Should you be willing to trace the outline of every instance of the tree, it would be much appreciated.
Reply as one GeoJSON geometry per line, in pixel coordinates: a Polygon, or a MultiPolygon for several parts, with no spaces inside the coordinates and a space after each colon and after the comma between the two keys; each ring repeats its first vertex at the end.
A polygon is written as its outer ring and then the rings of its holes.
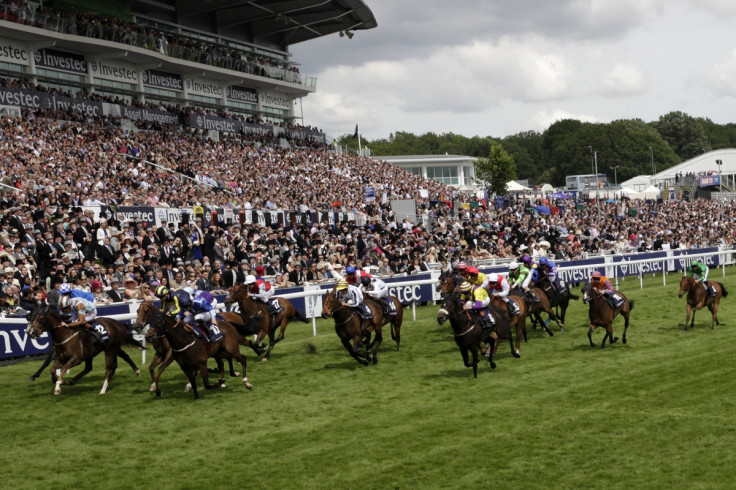
{"type": "Polygon", "coordinates": [[[507,183],[516,178],[516,168],[513,157],[506,152],[500,144],[493,144],[490,148],[488,158],[479,157],[475,164],[476,179],[485,182],[490,195],[505,195],[507,183]]]}
{"type": "Polygon", "coordinates": [[[706,152],[710,151],[711,147],[709,143],[704,129],[700,121],[685,113],[678,111],[674,111],[660,117],[657,122],[652,123],[653,127],[658,131],[660,135],[670,146],[679,157],[683,161],[693,158],[706,152]]]}

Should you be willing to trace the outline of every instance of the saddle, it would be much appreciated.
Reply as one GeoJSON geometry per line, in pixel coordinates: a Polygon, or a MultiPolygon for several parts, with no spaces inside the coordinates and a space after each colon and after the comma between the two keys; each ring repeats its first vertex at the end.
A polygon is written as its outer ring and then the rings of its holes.
{"type": "Polygon", "coordinates": [[[271,298],[273,299],[269,299],[268,304],[271,316],[275,316],[277,315],[283,311],[283,308],[280,303],[278,299],[279,298],[271,298]]]}
{"type": "Polygon", "coordinates": [[[609,295],[605,298],[610,307],[614,310],[620,307],[624,304],[624,298],[618,293],[614,292],[609,295]]]}
{"type": "Polygon", "coordinates": [[[394,302],[391,298],[381,298],[383,306],[383,311],[385,316],[395,316],[398,312],[398,311],[394,302]]]}
{"type": "Polygon", "coordinates": [[[367,305],[361,303],[361,304],[356,307],[355,306],[355,310],[360,317],[364,320],[370,320],[374,317],[371,311],[367,306],[367,305]]]}
{"type": "Polygon", "coordinates": [[[103,345],[109,341],[109,335],[105,327],[93,320],[92,322],[88,322],[84,325],[91,335],[93,342],[94,343],[104,344],[103,345]]]}

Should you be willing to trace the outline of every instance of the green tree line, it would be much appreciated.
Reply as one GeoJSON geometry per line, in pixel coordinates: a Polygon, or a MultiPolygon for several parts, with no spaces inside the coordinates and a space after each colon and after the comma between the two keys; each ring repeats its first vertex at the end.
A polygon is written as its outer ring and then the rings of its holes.
{"type": "MultiPolygon", "coordinates": [[[[614,180],[614,166],[618,182],[640,175],[652,174],[652,158],[658,172],[711,150],[736,147],[736,124],[719,125],[706,118],[699,118],[677,111],[662,115],[657,121],[645,122],[639,119],[616,120],[609,123],[589,123],[571,119],[557,121],[542,133],[529,131],[501,138],[475,136],[467,137],[452,133],[415,135],[408,132],[393,132],[387,139],[363,140],[363,145],[370,148],[374,156],[455,154],[484,158],[494,158],[490,149],[496,144],[510,156],[515,167],[516,178],[528,180],[530,184],[550,183],[556,186],[564,186],[566,175],[587,174],[593,173],[593,151],[597,152],[598,172],[607,174],[610,182],[614,180]]],[[[357,148],[357,142],[351,133],[337,140],[341,144],[357,148]]]]}

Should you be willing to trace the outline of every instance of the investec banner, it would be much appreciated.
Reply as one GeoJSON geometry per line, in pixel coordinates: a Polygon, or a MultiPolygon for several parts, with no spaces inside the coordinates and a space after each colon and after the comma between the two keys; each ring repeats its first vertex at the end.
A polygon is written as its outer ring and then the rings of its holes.
{"type": "Polygon", "coordinates": [[[183,92],[183,82],[180,75],[173,73],[164,72],[156,70],[148,70],[143,73],[143,84],[154,87],[183,92]]]}
{"type": "Polygon", "coordinates": [[[30,55],[27,47],[24,46],[16,41],[3,38],[0,38],[0,61],[18,65],[22,65],[26,66],[30,64],[30,55]]]}
{"type": "Polygon", "coordinates": [[[234,133],[241,132],[242,124],[239,120],[203,114],[190,114],[190,124],[193,129],[213,130],[234,133]]]}
{"type": "Polygon", "coordinates": [[[21,89],[10,87],[0,87],[0,105],[7,105],[24,107],[34,109],[49,109],[69,111],[76,111],[95,116],[101,116],[103,113],[103,106],[101,102],[81,99],[75,99],[68,97],[31,90],[21,89]]]}
{"type": "Polygon", "coordinates": [[[223,90],[221,86],[212,80],[206,80],[193,78],[185,80],[185,86],[188,93],[193,94],[211,97],[222,98],[223,90]]]}
{"type": "Polygon", "coordinates": [[[278,93],[268,92],[259,92],[259,97],[261,105],[265,107],[280,108],[278,109],[290,110],[292,103],[292,99],[278,93]]]}
{"type": "Polygon", "coordinates": [[[91,74],[96,78],[111,80],[131,84],[137,84],[139,78],[138,71],[131,65],[123,63],[114,63],[106,61],[91,61],[88,63],[91,74]]]}
{"type": "Polygon", "coordinates": [[[67,53],[50,49],[41,49],[34,52],[34,60],[37,67],[42,67],[62,71],[87,75],[87,63],[82,55],[67,53]]]}
{"type": "Polygon", "coordinates": [[[236,86],[229,86],[226,90],[226,95],[227,99],[239,102],[254,104],[258,104],[258,94],[256,90],[244,87],[236,86]]]}

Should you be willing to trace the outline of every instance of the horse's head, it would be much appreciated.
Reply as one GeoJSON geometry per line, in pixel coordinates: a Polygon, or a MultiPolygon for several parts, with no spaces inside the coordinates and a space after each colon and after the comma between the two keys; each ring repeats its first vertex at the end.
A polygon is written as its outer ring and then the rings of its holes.
{"type": "Polygon", "coordinates": [[[325,296],[322,307],[322,318],[326,319],[332,316],[335,311],[341,307],[341,303],[337,298],[334,290],[331,291],[325,296]]]}
{"type": "Polygon", "coordinates": [[[452,292],[446,296],[440,309],[437,314],[437,318],[439,326],[443,325],[446,320],[462,311],[462,302],[459,294],[455,292],[452,292]]]}
{"type": "Polygon", "coordinates": [[[586,283],[584,287],[580,290],[583,294],[583,303],[586,304],[591,301],[592,301],[593,297],[593,295],[592,291],[593,291],[591,283],[586,283]]]}
{"type": "Polygon", "coordinates": [[[693,286],[696,282],[694,278],[684,275],[681,280],[678,294],[678,298],[682,298],[684,294],[688,292],[693,286]]]}
{"type": "Polygon", "coordinates": [[[156,308],[150,300],[148,300],[141,303],[138,308],[136,320],[133,325],[134,329],[139,331],[143,329],[146,325],[150,323],[154,315],[156,308]]]}
{"type": "Polygon", "coordinates": [[[228,295],[224,302],[225,306],[229,308],[233,304],[239,301],[243,293],[244,289],[244,285],[240,284],[236,284],[228,289],[228,295]]]}
{"type": "Polygon", "coordinates": [[[56,325],[62,322],[59,314],[54,307],[48,305],[44,307],[39,307],[28,313],[26,317],[28,324],[25,332],[32,338],[38,338],[43,332],[48,331],[56,325]]]}

